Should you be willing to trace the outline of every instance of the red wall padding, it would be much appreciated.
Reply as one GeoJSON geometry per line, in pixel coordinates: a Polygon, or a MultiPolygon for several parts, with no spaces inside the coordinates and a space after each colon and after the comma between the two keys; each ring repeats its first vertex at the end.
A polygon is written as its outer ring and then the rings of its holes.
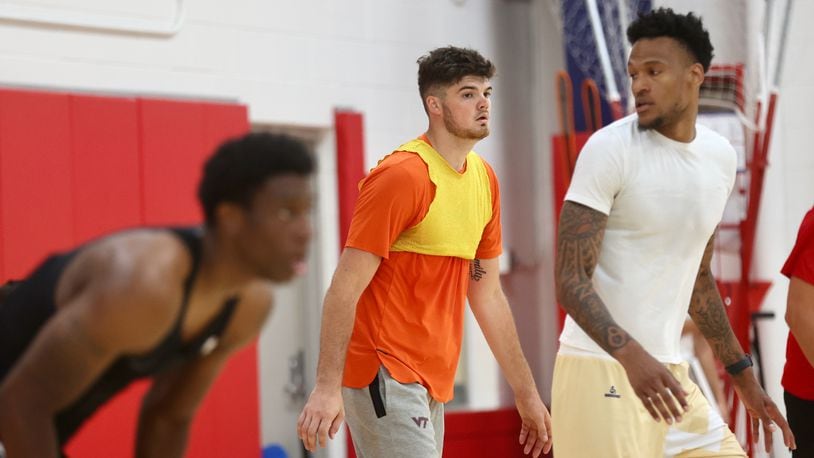
{"type": "Polygon", "coordinates": [[[67,248],[73,243],[72,174],[71,137],[68,95],[44,94],[14,91],[0,91],[0,208],[2,223],[0,232],[4,277],[21,278],[37,264],[45,253],[67,248]]]}
{"type": "Polygon", "coordinates": [[[339,208],[339,237],[340,247],[344,247],[358,194],[358,183],[365,176],[364,163],[364,142],[363,115],[357,112],[337,110],[335,114],[336,147],[338,200],[339,208]]]}
{"type": "Polygon", "coordinates": [[[107,97],[83,96],[70,96],[72,130],[71,147],[73,154],[74,198],[74,223],[76,242],[81,243],[108,231],[139,225],[142,221],[142,196],[139,160],[139,140],[137,104],[135,99],[115,99],[107,97]]]}
{"type": "MultiPolygon", "coordinates": [[[[443,454],[443,458],[497,457],[504,458],[518,458],[531,456],[523,454],[523,449],[518,440],[521,427],[521,420],[515,408],[487,411],[452,411],[445,414],[444,424],[445,428],[443,454]]],[[[349,440],[348,458],[357,458],[357,456],[349,440]]],[[[551,457],[551,454],[541,454],[541,457],[551,457]]]]}
{"type": "Polygon", "coordinates": [[[144,218],[147,225],[197,223],[201,219],[195,196],[196,186],[200,176],[200,166],[209,152],[204,149],[204,110],[202,104],[162,100],[143,99],[139,101],[144,195],[144,218]]]}
{"type": "Polygon", "coordinates": [[[226,139],[238,136],[246,133],[249,129],[247,107],[243,105],[207,103],[203,105],[204,113],[203,120],[204,124],[203,129],[203,146],[206,151],[212,151],[221,143],[226,139]]]}
{"type": "MultiPolygon", "coordinates": [[[[203,161],[222,140],[249,131],[246,106],[228,104],[132,98],[101,97],[0,89],[0,280],[24,275],[51,251],[67,248],[110,231],[142,224],[192,224],[202,221],[195,194],[203,161]]],[[[194,424],[187,456],[198,458],[260,456],[259,399],[255,344],[233,357],[204,402],[194,424]]],[[[69,456],[80,458],[132,456],[138,407],[147,382],[135,384],[98,412],[68,446],[69,456]]]]}
{"type": "MultiPolygon", "coordinates": [[[[517,412],[514,408],[489,411],[477,411],[473,412],[461,411],[447,413],[445,417],[445,434],[444,457],[448,458],[461,457],[490,457],[517,458],[531,456],[523,454],[523,449],[518,440],[521,427],[521,420],[517,412]]],[[[551,455],[540,455],[545,458],[551,455]]]]}

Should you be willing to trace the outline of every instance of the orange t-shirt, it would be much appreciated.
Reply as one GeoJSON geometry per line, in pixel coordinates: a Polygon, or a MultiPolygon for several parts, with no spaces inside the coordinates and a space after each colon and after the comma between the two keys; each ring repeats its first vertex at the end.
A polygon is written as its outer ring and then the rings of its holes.
{"type": "MultiPolygon", "coordinates": [[[[417,153],[397,152],[388,156],[362,181],[346,245],[382,256],[382,261],[371,282],[358,300],[354,327],[348,350],[342,385],[353,388],[364,388],[372,382],[381,364],[386,367],[394,379],[402,383],[421,382],[436,401],[446,402],[452,399],[454,380],[461,348],[465,301],[468,286],[470,261],[458,257],[426,255],[409,252],[391,252],[390,247],[403,231],[418,224],[427,213],[436,191],[429,178],[427,165],[417,153]]],[[[492,198],[492,218],[484,229],[475,258],[486,259],[497,257],[502,251],[498,181],[493,171],[484,160],[489,178],[492,198]]]]}

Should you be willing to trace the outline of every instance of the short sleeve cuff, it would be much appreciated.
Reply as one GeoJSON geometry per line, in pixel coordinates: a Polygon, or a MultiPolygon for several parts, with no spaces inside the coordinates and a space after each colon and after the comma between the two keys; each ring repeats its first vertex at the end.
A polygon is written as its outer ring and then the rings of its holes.
{"type": "Polygon", "coordinates": [[[476,259],[490,259],[495,258],[501,255],[503,251],[501,245],[496,248],[487,250],[481,250],[477,251],[475,255],[476,259]]]}
{"type": "Polygon", "coordinates": [[[359,241],[348,239],[345,244],[345,248],[352,248],[368,252],[378,256],[384,259],[389,259],[389,249],[382,250],[364,244],[359,241]]]}
{"type": "Polygon", "coordinates": [[[601,202],[595,199],[585,196],[573,191],[569,191],[566,195],[564,199],[566,201],[571,201],[583,205],[600,212],[606,215],[609,215],[611,207],[609,204],[601,202]]]}

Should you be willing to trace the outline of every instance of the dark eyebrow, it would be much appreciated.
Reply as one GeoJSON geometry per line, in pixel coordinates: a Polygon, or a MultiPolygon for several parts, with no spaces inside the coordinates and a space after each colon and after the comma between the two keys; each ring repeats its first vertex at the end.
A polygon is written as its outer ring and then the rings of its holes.
{"type": "MultiPolygon", "coordinates": [[[[475,86],[469,85],[461,87],[458,91],[459,93],[465,90],[473,90],[478,91],[479,89],[475,86]]],[[[486,91],[492,91],[494,87],[490,86],[489,86],[483,90],[486,91]]]]}
{"type": "MultiPolygon", "coordinates": [[[[639,65],[644,65],[661,64],[665,65],[669,64],[665,60],[657,58],[651,58],[641,62],[639,65]]],[[[630,66],[633,62],[629,60],[627,65],[630,66]]]]}

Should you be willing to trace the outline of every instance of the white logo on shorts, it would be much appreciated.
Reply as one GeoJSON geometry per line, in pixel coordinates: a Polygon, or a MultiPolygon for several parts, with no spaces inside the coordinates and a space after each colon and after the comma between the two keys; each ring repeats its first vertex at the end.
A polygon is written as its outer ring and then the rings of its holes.
{"type": "Polygon", "coordinates": [[[605,397],[616,398],[621,398],[621,395],[618,394],[616,389],[615,386],[611,385],[611,386],[607,393],[604,394],[605,397]]]}

